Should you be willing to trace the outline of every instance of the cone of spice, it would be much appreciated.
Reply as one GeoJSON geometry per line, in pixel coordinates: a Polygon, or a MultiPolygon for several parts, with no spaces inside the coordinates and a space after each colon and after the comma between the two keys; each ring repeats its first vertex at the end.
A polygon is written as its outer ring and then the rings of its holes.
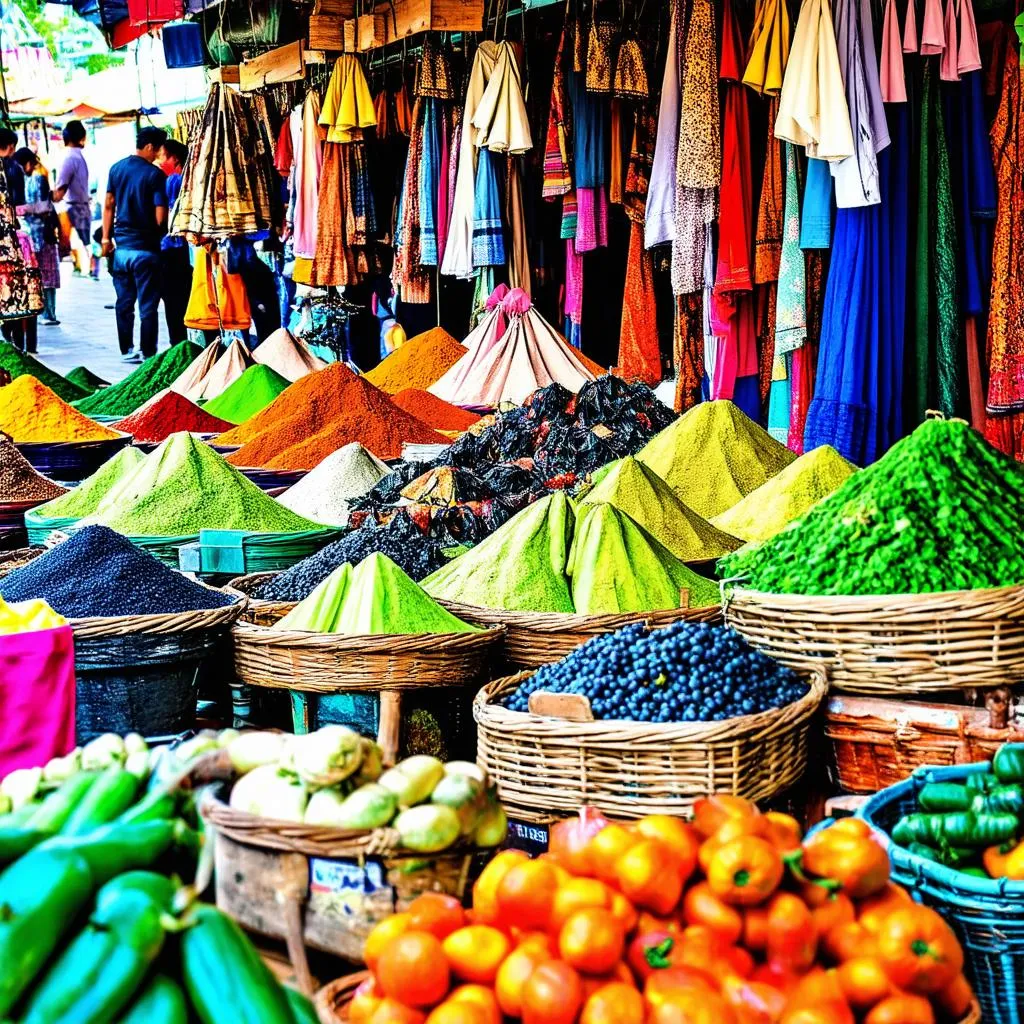
{"type": "Polygon", "coordinates": [[[101,388],[110,386],[110,382],[97,375],[83,365],[75,368],[66,375],[66,379],[77,387],[83,390],[88,394],[92,394],[101,388]]]}
{"type": "Polygon", "coordinates": [[[400,392],[391,399],[396,405],[436,430],[441,431],[463,432],[479,420],[479,416],[447,402],[423,390],[409,388],[400,392]]]}
{"type": "Polygon", "coordinates": [[[239,338],[235,338],[202,380],[200,394],[190,396],[194,401],[215,399],[234,383],[255,363],[249,349],[239,338]]]}
{"type": "Polygon", "coordinates": [[[95,422],[61,399],[51,390],[31,375],[23,375],[4,387],[0,393],[0,430],[6,433],[17,443],[49,443],[86,442],[117,439],[121,434],[95,422]]]}
{"type": "Polygon", "coordinates": [[[36,508],[36,514],[49,519],[80,519],[95,512],[101,502],[128,478],[145,460],[146,456],[140,449],[130,445],[121,449],[117,454],[107,461],[94,473],[76,487],[36,508]]]}
{"type": "Polygon", "coordinates": [[[256,362],[270,368],[290,382],[293,382],[308,374],[324,369],[328,364],[313,354],[305,343],[297,339],[285,328],[280,328],[259,344],[252,354],[256,362]]]}
{"type": "Polygon", "coordinates": [[[289,381],[269,366],[257,364],[248,368],[238,379],[219,395],[204,405],[205,412],[227,422],[223,430],[230,430],[233,425],[241,424],[262,410],[273,401],[289,386],[289,381]]]}
{"type": "Polygon", "coordinates": [[[6,341],[0,341],[0,370],[6,371],[12,380],[29,374],[42,383],[66,402],[73,402],[86,397],[90,392],[50,369],[31,355],[20,351],[6,341]]]}
{"type": "Polygon", "coordinates": [[[406,389],[427,389],[438,380],[467,353],[467,349],[441,327],[435,327],[410,339],[390,354],[376,367],[365,374],[365,378],[373,385],[390,394],[395,394],[406,389]]]}
{"type": "Polygon", "coordinates": [[[219,343],[213,342],[203,349],[169,386],[171,390],[181,394],[190,400],[195,401],[201,396],[203,388],[203,381],[218,360],[220,352],[219,343]]]}
{"type": "Polygon", "coordinates": [[[178,393],[168,390],[148,401],[134,413],[114,424],[114,428],[130,434],[139,442],[161,442],[172,434],[180,431],[215,434],[231,428],[232,424],[211,415],[178,393]]]}
{"type": "Polygon", "coordinates": [[[0,504],[19,504],[33,502],[37,504],[51,500],[67,493],[67,489],[38,473],[18,450],[10,436],[0,432],[0,504]]]}

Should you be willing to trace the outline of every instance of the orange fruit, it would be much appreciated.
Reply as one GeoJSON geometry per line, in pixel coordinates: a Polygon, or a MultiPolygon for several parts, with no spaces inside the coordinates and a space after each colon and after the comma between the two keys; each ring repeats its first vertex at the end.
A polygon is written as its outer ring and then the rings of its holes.
{"type": "Polygon", "coordinates": [[[507,850],[499,853],[485,866],[473,887],[472,918],[475,923],[494,924],[498,919],[497,890],[505,874],[513,867],[529,860],[525,852],[517,850],[507,850]]]}
{"type": "Polygon", "coordinates": [[[553,865],[537,860],[528,860],[514,865],[502,877],[497,887],[496,894],[499,921],[526,930],[545,930],[549,927],[555,893],[558,887],[558,877],[553,865]]]}
{"type": "Polygon", "coordinates": [[[500,966],[511,950],[511,941],[505,933],[489,925],[468,925],[453,932],[444,939],[442,947],[452,973],[462,980],[478,984],[489,984],[493,982],[500,966]]]}
{"type": "Polygon", "coordinates": [[[409,929],[411,919],[409,913],[397,913],[380,921],[370,932],[364,946],[364,959],[367,966],[372,972],[376,971],[377,963],[381,953],[393,940],[409,929]]]}
{"type": "Polygon", "coordinates": [[[440,1002],[447,993],[450,980],[449,966],[441,942],[428,932],[406,931],[391,942],[380,955],[376,970],[376,976],[386,996],[413,1007],[427,1007],[440,1002]]]}
{"type": "Polygon", "coordinates": [[[482,1010],[486,1019],[486,1024],[502,1024],[502,1013],[493,990],[486,986],[474,984],[467,984],[454,989],[446,1001],[450,1003],[466,1003],[477,1007],[482,1010]]]}
{"type": "Polygon", "coordinates": [[[645,1014],[645,1007],[643,998],[636,988],[619,982],[613,982],[602,987],[592,994],[585,1003],[579,1024],[644,1024],[645,1014]]]}
{"type": "Polygon", "coordinates": [[[836,976],[844,996],[855,1010],[862,1011],[869,1009],[888,995],[893,987],[881,964],[875,957],[854,957],[840,964],[836,971],[836,976]]]}
{"type": "Polygon", "coordinates": [[[487,1018],[484,1011],[470,1003],[447,1000],[431,1012],[427,1018],[425,1024],[487,1024],[487,1018]]]}
{"type": "Polygon", "coordinates": [[[556,959],[555,946],[557,935],[553,938],[548,932],[529,931],[518,934],[516,942],[516,948],[527,948],[541,953],[548,959],[556,959]]]}
{"type": "Polygon", "coordinates": [[[406,912],[409,916],[411,929],[429,932],[442,940],[450,934],[466,924],[465,913],[459,900],[452,896],[439,893],[428,892],[416,897],[408,906],[406,912]]]}
{"type": "Polygon", "coordinates": [[[381,1002],[369,1020],[369,1024],[424,1024],[426,1019],[423,1013],[391,998],[385,998],[381,1002]]]}
{"type": "MultiPolygon", "coordinates": [[[[676,908],[683,891],[684,878],[679,859],[671,847],[657,839],[641,839],[624,852],[616,862],[614,867],[618,888],[632,903],[662,916],[668,915],[676,908]]],[[[692,871],[693,865],[691,861],[686,873],[692,871]]]]}
{"type": "Polygon", "coordinates": [[[621,960],[624,950],[625,934],[621,925],[608,909],[594,907],[576,911],[565,922],[559,936],[559,950],[562,959],[578,970],[588,974],[603,974],[608,972],[621,960]]]}
{"type": "Polygon", "coordinates": [[[502,1012],[509,1016],[521,1017],[523,988],[536,966],[555,958],[545,951],[527,946],[520,946],[509,954],[499,968],[495,980],[495,994],[502,1012]]]}
{"type": "Polygon", "coordinates": [[[574,878],[558,888],[555,893],[552,907],[551,922],[551,931],[558,932],[567,919],[577,910],[589,908],[610,908],[612,901],[612,893],[606,884],[596,879],[584,878],[574,878]]]}
{"type": "Polygon", "coordinates": [[[366,1024],[370,1019],[382,1000],[383,994],[375,978],[370,974],[356,989],[352,999],[347,1008],[349,1024],[366,1024]]]}
{"type": "Polygon", "coordinates": [[[617,824],[609,824],[591,839],[586,849],[586,855],[597,877],[608,884],[613,886],[617,884],[615,865],[623,854],[641,839],[633,829],[617,824]]]}
{"type": "Polygon", "coordinates": [[[523,987],[521,1017],[523,1024],[574,1024],[583,1002],[583,989],[580,977],[572,967],[562,961],[548,961],[535,967],[523,987]]]}
{"type": "Polygon", "coordinates": [[[690,876],[696,864],[698,851],[703,839],[691,825],[679,819],[666,815],[649,815],[636,822],[636,829],[644,838],[660,840],[676,854],[684,881],[690,876]]]}

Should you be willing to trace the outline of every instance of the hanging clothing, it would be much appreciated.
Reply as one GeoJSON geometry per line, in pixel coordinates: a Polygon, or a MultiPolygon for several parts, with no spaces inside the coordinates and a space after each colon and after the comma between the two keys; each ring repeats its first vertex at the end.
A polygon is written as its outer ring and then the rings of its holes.
{"type": "Polygon", "coordinates": [[[577,253],[585,253],[608,245],[608,202],[606,188],[598,188],[581,188],[577,190],[577,227],[575,239],[577,253]]]}
{"type": "Polygon", "coordinates": [[[681,93],[679,69],[679,38],[680,0],[672,0],[667,57],[663,77],[657,124],[657,130],[645,216],[645,247],[650,248],[673,240],[675,232],[676,161],[679,130],[681,93]]]}
{"type": "Polygon", "coordinates": [[[773,115],[779,101],[773,100],[769,108],[767,131],[768,135],[755,233],[754,282],[759,284],[777,280],[782,246],[784,206],[785,195],[781,144],[772,129],[777,120],[773,115]]]}
{"type": "Polygon", "coordinates": [[[377,126],[377,116],[372,96],[361,64],[355,56],[343,53],[335,63],[319,117],[319,123],[327,129],[326,142],[345,143],[362,140],[363,129],[377,126]]]}
{"type": "Polygon", "coordinates": [[[881,97],[884,102],[907,102],[907,96],[902,42],[895,0],[886,0],[883,22],[880,63],[880,81],[881,97]]]}
{"type": "Polygon", "coordinates": [[[423,153],[418,165],[418,180],[420,223],[420,265],[424,267],[438,266],[438,198],[442,169],[446,164],[443,154],[445,133],[444,118],[440,101],[430,98],[424,98],[423,153]]]}
{"type": "Polygon", "coordinates": [[[640,380],[653,387],[662,381],[662,371],[657,323],[653,257],[643,246],[643,225],[635,221],[631,224],[629,250],[627,254],[626,275],[618,355],[618,372],[625,380],[640,380]]]}
{"type": "Polygon", "coordinates": [[[472,241],[473,262],[475,267],[500,266],[505,264],[506,258],[503,230],[501,191],[498,176],[498,157],[485,149],[481,149],[478,156],[474,211],[474,221],[472,241]]]}
{"type": "MultiPolygon", "coordinates": [[[[556,55],[544,155],[542,194],[545,199],[554,199],[570,191],[572,187],[572,178],[569,161],[571,142],[571,108],[567,92],[565,62],[566,58],[566,35],[569,28],[565,28],[561,35],[556,55]]],[[[471,76],[471,90],[473,87],[473,77],[471,76]]]]}
{"type": "Polygon", "coordinates": [[[844,159],[854,154],[853,136],[829,0],[803,0],[799,15],[781,92],[775,127],[776,138],[806,147],[807,155],[832,161],[844,159]]]}
{"type": "Polygon", "coordinates": [[[301,107],[291,114],[293,147],[295,158],[293,166],[291,191],[295,199],[292,230],[293,251],[297,257],[312,258],[316,251],[316,229],[317,225],[320,181],[323,159],[321,130],[319,126],[320,101],[315,91],[310,91],[306,96],[301,107]]]}
{"type": "Polygon", "coordinates": [[[581,349],[581,334],[583,291],[583,257],[577,252],[575,240],[571,238],[566,240],[566,277],[564,303],[565,323],[565,335],[570,344],[577,349],[581,349]]]}
{"type": "Polygon", "coordinates": [[[432,274],[420,265],[420,213],[419,166],[423,156],[425,98],[417,97],[414,104],[408,152],[396,220],[394,261],[392,271],[392,280],[396,293],[402,302],[413,304],[424,304],[432,299],[432,274]]]}
{"type": "Polygon", "coordinates": [[[584,74],[574,71],[567,74],[567,90],[572,109],[573,177],[576,188],[595,188],[609,183],[609,167],[610,108],[607,100],[586,90],[584,74]]]}
{"type": "Polygon", "coordinates": [[[791,30],[786,0],[758,0],[755,10],[754,24],[750,39],[749,51],[750,55],[742,78],[743,84],[749,86],[761,95],[778,96],[781,90],[785,71],[789,59],[791,30]]]}
{"type": "Polygon", "coordinates": [[[516,44],[504,41],[497,45],[497,60],[484,92],[472,116],[471,122],[477,131],[476,146],[499,153],[521,154],[529,151],[533,145],[522,87],[519,53],[516,44]]]}
{"type": "Polygon", "coordinates": [[[673,338],[673,360],[677,376],[674,407],[677,412],[683,412],[691,408],[702,400],[702,384],[704,377],[704,342],[702,294],[676,296],[673,338]]]}
{"type": "Polygon", "coordinates": [[[512,289],[519,289],[528,296],[532,295],[529,249],[526,234],[526,225],[520,163],[516,157],[509,157],[508,161],[505,218],[509,228],[509,243],[507,247],[509,284],[512,289]]]}
{"type": "MultiPolygon", "coordinates": [[[[776,358],[802,346],[807,336],[806,311],[807,296],[804,253],[800,245],[798,164],[796,147],[786,142],[786,169],[783,232],[778,281],[775,338],[776,358]]],[[[787,414],[787,436],[788,441],[788,418],[787,414]]]]}
{"type": "Polygon", "coordinates": [[[624,183],[623,203],[627,216],[632,220],[645,225],[646,204],[649,192],[651,172],[657,128],[655,118],[648,110],[640,109],[636,113],[624,183]]]}
{"type": "Polygon", "coordinates": [[[199,330],[235,330],[248,331],[252,321],[248,299],[244,283],[240,275],[228,273],[219,252],[209,252],[205,246],[197,246],[194,251],[192,286],[185,317],[185,326],[199,330]]]}
{"type": "Polygon", "coordinates": [[[807,162],[807,179],[805,183],[801,223],[800,245],[804,249],[828,249],[830,245],[832,209],[832,175],[827,161],[810,158],[807,162]]]}

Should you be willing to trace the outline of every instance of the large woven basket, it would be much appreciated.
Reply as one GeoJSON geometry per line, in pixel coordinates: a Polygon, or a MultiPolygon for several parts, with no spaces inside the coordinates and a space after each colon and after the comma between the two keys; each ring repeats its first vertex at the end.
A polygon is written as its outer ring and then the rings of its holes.
{"type": "Polygon", "coordinates": [[[793,668],[806,668],[818,664],[826,669],[833,689],[865,695],[909,695],[974,687],[989,687],[1024,682],[1024,586],[916,595],[866,596],[813,596],[759,593],[745,588],[725,589],[725,622],[753,644],[793,668]]]}
{"type": "Polygon", "coordinates": [[[473,709],[478,728],[478,760],[498,786],[499,798],[512,818],[542,824],[577,812],[585,805],[594,806],[614,818],[637,818],[649,814],[683,815],[697,798],[716,792],[731,793],[757,801],[769,799],[799,781],[806,770],[808,731],[827,688],[824,673],[817,667],[804,674],[811,686],[805,697],[785,707],[725,721],[662,724],[626,721],[573,722],[508,710],[497,702],[530,677],[530,672],[500,679],[485,686],[476,696],[473,709]]]}
{"type": "Polygon", "coordinates": [[[519,669],[532,669],[560,660],[584,643],[598,636],[616,631],[630,624],[641,622],[653,627],[664,626],[681,620],[711,623],[721,622],[721,607],[685,608],[635,613],[599,615],[506,611],[445,601],[444,606],[457,617],[472,624],[504,627],[504,637],[501,652],[506,662],[519,669]]]}
{"type": "Polygon", "coordinates": [[[277,629],[239,621],[233,631],[236,675],[243,684],[324,693],[359,690],[398,690],[428,686],[461,686],[477,682],[491,653],[502,638],[500,626],[477,632],[444,634],[341,635],[277,629]]]}
{"type": "Polygon", "coordinates": [[[278,576],[280,571],[270,571],[249,573],[232,579],[225,588],[228,592],[243,596],[247,599],[246,608],[242,616],[243,620],[257,625],[268,626],[272,625],[294,608],[298,602],[270,601],[256,598],[252,595],[262,584],[278,576]]]}

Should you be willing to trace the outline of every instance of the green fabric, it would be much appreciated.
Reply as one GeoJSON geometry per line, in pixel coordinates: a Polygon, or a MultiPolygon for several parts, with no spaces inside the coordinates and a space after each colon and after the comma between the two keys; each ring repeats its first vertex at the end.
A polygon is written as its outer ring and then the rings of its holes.
{"type": "Polygon", "coordinates": [[[88,392],[46,366],[30,354],[23,353],[7,342],[0,340],[0,368],[10,373],[12,379],[25,375],[32,375],[66,402],[74,402],[87,396],[88,392]]]}
{"type": "Polygon", "coordinates": [[[184,341],[144,361],[135,371],[118,383],[73,403],[81,411],[89,415],[127,416],[155,395],[169,387],[202,352],[202,348],[188,341],[184,341]]]}
{"type": "Polygon", "coordinates": [[[625,513],[609,504],[582,506],[577,517],[577,526],[568,564],[575,611],[586,614],[610,614],[674,609],[680,607],[681,591],[687,589],[689,607],[700,607],[717,604],[719,600],[718,585],[694,573],[670,551],[625,513]]]}
{"type": "Polygon", "coordinates": [[[349,563],[343,563],[315,588],[306,598],[275,624],[273,628],[300,630],[319,632],[333,632],[340,608],[350,587],[353,570],[349,563]]]}
{"type": "Polygon", "coordinates": [[[37,516],[48,518],[82,518],[95,512],[103,499],[133,473],[146,459],[145,454],[137,448],[130,446],[121,449],[116,455],[106,462],[93,474],[69,492],[33,509],[37,516]]]}
{"type": "Polygon", "coordinates": [[[625,513],[683,561],[705,561],[714,559],[741,546],[740,541],[715,527],[684,504],[667,484],[655,472],[631,456],[618,460],[614,469],[587,493],[580,503],[581,512],[587,506],[606,503],[625,513]]]}
{"type": "Polygon", "coordinates": [[[568,554],[575,515],[571,503],[563,492],[557,491],[525,508],[479,544],[434,572],[423,581],[423,588],[434,597],[484,607],[514,611],[570,612],[574,610],[566,572],[568,554]]]}
{"type": "Polygon", "coordinates": [[[250,367],[232,384],[218,396],[202,406],[209,414],[234,424],[240,424],[260,412],[288,387],[290,382],[270,367],[261,364],[257,364],[250,367]]]}
{"type": "Polygon", "coordinates": [[[189,433],[175,433],[154,450],[136,470],[113,491],[83,523],[104,525],[130,536],[187,536],[198,534],[201,529],[227,529],[287,533],[322,529],[320,525],[295,514],[267,495],[208,446],[189,433]]]}
{"type": "Polygon", "coordinates": [[[729,401],[718,400],[698,404],[657,435],[638,453],[637,458],[665,481],[685,504],[699,515],[709,519],[724,512],[795,460],[796,455],[777,441],[729,401]]]}

